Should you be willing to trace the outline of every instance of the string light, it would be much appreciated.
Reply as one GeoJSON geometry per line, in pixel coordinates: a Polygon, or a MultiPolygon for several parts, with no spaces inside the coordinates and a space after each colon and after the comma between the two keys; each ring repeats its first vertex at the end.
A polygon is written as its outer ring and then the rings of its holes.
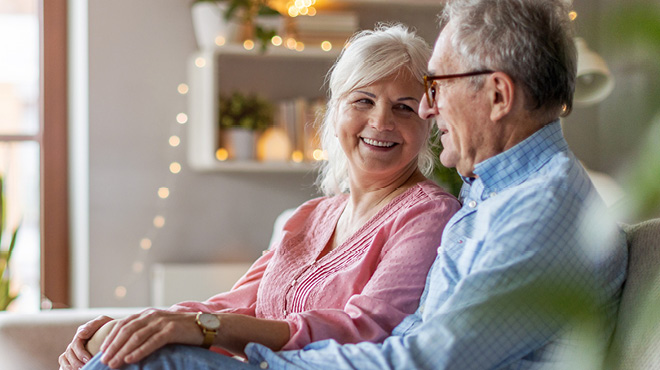
{"type": "Polygon", "coordinates": [[[204,58],[200,57],[199,57],[195,59],[195,64],[198,68],[202,68],[205,67],[206,63],[206,60],[204,58]]]}
{"type": "Polygon", "coordinates": [[[157,228],[163,228],[165,224],[165,219],[163,216],[159,215],[158,214],[155,218],[154,216],[153,225],[157,228]]]}
{"type": "Polygon", "coordinates": [[[226,42],[226,40],[224,36],[217,36],[214,41],[217,46],[223,46],[226,42]]]}
{"type": "Polygon", "coordinates": [[[143,250],[147,250],[151,249],[152,245],[152,241],[148,238],[143,238],[140,242],[140,246],[143,250]]]}
{"type": "Polygon", "coordinates": [[[277,35],[276,35],[272,37],[271,42],[274,46],[278,46],[282,45],[283,41],[281,37],[277,35]]]}
{"type": "Polygon", "coordinates": [[[172,174],[179,174],[182,168],[180,163],[176,162],[172,162],[169,167],[169,169],[172,174]]]}
{"type": "Polygon", "coordinates": [[[254,48],[255,44],[253,40],[252,40],[249,39],[244,41],[243,46],[246,50],[252,50],[254,48]]]}
{"type": "Polygon", "coordinates": [[[321,46],[322,50],[327,52],[331,50],[332,48],[332,43],[329,41],[323,41],[321,44],[321,46]]]}
{"type": "Polygon", "coordinates": [[[186,95],[189,91],[189,87],[187,84],[183,83],[182,83],[178,85],[177,90],[181,95],[186,95]]]}
{"type": "MultiPolygon", "coordinates": [[[[150,229],[146,233],[144,237],[139,240],[137,252],[138,253],[130,265],[131,274],[122,275],[123,281],[114,288],[114,295],[117,300],[122,300],[127,296],[129,287],[136,282],[137,278],[144,274],[147,265],[145,261],[148,254],[154,245],[154,241],[158,233],[165,225],[165,217],[162,213],[157,215],[153,218],[150,229]]],[[[181,112],[175,115],[177,124],[173,122],[171,126],[172,131],[167,142],[170,148],[176,148],[180,146],[181,140],[179,133],[183,129],[182,125],[188,121],[188,114],[181,112]]],[[[173,184],[175,177],[169,177],[168,186],[160,187],[157,192],[160,208],[165,208],[163,203],[172,195],[173,184]]],[[[173,159],[169,161],[168,169],[172,175],[180,173],[182,169],[181,163],[173,159]]],[[[177,84],[177,92],[182,95],[188,94],[189,90],[189,86],[185,83],[177,84]]],[[[194,63],[198,67],[203,67],[207,64],[204,58],[197,58],[194,63]]],[[[178,155],[177,152],[171,151],[171,155],[178,155]]]]}
{"type": "Polygon", "coordinates": [[[291,156],[292,161],[296,163],[300,163],[303,161],[304,157],[302,152],[298,150],[295,151],[294,150],[291,156]]]}
{"type": "Polygon", "coordinates": [[[120,300],[126,297],[127,291],[126,287],[122,286],[117,286],[115,289],[115,297],[120,300]]]}
{"type": "Polygon", "coordinates": [[[576,11],[573,11],[569,12],[569,17],[571,21],[574,21],[577,17],[578,15],[576,11]]]}
{"type": "Polygon", "coordinates": [[[223,148],[219,148],[216,152],[215,157],[220,161],[224,161],[228,159],[229,155],[227,149],[223,148]]]}
{"type": "Polygon", "coordinates": [[[176,147],[179,146],[181,141],[179,137],[175,135],[171,135],[168,141],[170,146],[172,147],[176,147]]]}
{"type": "Polygon", "coordinates": [[[300,15],[303,16],[315,16],[317,12],[314,6],[317,0],[296,0],[294,1],[289,1],[287,4],[287,12],[290,17],[296,17],[300,15]]]}
{"type": "Polygon", "coordinates": [[[166,187],[160,187],[158,191],[158,195],[161,199],[165,199],[169,197],[170,193],[169,189],[166,187]]]}

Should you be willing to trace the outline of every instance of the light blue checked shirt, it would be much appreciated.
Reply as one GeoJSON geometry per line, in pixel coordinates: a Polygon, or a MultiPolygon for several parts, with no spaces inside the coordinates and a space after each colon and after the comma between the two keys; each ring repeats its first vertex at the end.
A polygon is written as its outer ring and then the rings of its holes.
{"type": "MultiPolygon", "coordinates": [[[[258,344],[250,344],[245,350],[251,363],[274,369],[529,369],[571,360],[570,355],[585,353],[573,334],[579,333],[575,328],[586,322],[594,323],[599,344],[606,344],[611,333],[626,272],[627,256],[624,237],[607,217],[602,204],[584,170],[567,146],[559,122],[553,122],[509,150],[476,165],[474,179],[466,179],[461,194],[464,206],[448,223],[435,261],[430,271],[418,310],[397,326],[391,336],[382,344],[367,343],[340,345],[331,340],[313,343],[298,351],[273,352],[258,344]]],[[[598,358],[598,345],[583,347],[597,350],[591,361],[598,358]]]]}

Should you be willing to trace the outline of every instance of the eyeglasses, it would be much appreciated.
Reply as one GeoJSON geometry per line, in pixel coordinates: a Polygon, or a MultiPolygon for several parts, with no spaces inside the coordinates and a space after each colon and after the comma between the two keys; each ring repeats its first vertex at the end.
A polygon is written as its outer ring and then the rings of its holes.
{"type": "Polygon", "coordinates": [[[457,74],[441,75],[424,75],[423,78],[426,96],[429,107],[433,107],[436,100],[437,94],[439,89],[436,81],[449,79],[456,78],[461,78],[474,76],[478,75],[494,73],[496,71],[488,70],[484,70],[480,71],[476,71],[464,73],[457,74]]]}

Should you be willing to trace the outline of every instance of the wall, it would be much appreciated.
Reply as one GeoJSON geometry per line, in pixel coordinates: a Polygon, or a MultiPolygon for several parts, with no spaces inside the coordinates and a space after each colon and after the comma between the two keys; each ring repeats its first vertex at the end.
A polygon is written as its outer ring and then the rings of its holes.
{"type": "MultiPolygon", "coordinates": [[[[149,304],[149,267],[152,262],[241,262],[254,260],[267,245],[274,219],[284,209],[295,206],[314,196],[313,175],[295,174],[194,173],[185,166],[186,138],[184,127],[175,123],[175,114],[186,111],[186,98],[177,92],[177,85],[186,81],[186,59],[195,49],[188,0],[89,0],[89,221],[91,306],[140,306],[149,304]],[[180,175],[171,176],[166,169],[173,159],[185,165],[180,175]],[[165,228],[156,231],[152,225],[152,219],[157,213],[166,216],[165,228]],[[167,146],[167,137],[178,132],[184,141],[179,148],[167,146]],[[155,192],[162,186],[171,186],[171,197],[165,201],[159,200],[155,192]],[[152,247],[147,253],[140,248],[140,240],[146,236],[154,238],[152,247]],[[118,300],[113,293],[118,285],[126,286],[126,297],[118,300]],[[132,266],[137,260],[145,263],[141,273],[135,273],[132,266]]],[[[611,102],[624,96],[631,101],[642,93],[635,88],[642,77],[636,76],[631,80],[624,70],[614,68],[620,89],[600,106],[576,109],[565,122],[565,130],[570,145],[589,167],[615,173],[617,166],[610,160],[624,157],[633,147],[642,129],[633,124],[622,149],[609,145],[617,138],[618,120],[626,117],[624,112],[613,110],[611,102]]],[[[376,20],[398,20],[417,25],[420,33],[432,44],[437,32],[434,10],[411,12],[406,5],[393,5],[388,11],[377,5],[360,5],[361,27],[371,27],[376,20]]],[[[603,43],[599,36],[603,0],[575,1],[579,16],[577,29],[595,51],[602,52],[603,43]]]]}

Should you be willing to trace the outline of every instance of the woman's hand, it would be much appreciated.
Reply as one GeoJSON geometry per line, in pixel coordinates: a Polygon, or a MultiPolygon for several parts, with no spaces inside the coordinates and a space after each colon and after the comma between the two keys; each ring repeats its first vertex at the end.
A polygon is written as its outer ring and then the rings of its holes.
{"type": "Polygon", "coordinates": [[[90,338],[104,325],[113,320],[113,319],[107,316],[101,316],[79,327],[71,342],[63,354],[59,358],[60,370],[68,370],[79,369],[92,358],[92,356],[85,347],[90,338]]]}
{"type": "Polygon", "coordinates": [[[194,345],[201,345],[203,341],[203,335],[195,320],[196,313],[180,313],[155,309],[149,309],[137,314],[117,321],[101,346],[102,356],[101,361],[112,368],[119,368],[125,364],[137,362],[167,344],[172,343],[194,345]]]}

